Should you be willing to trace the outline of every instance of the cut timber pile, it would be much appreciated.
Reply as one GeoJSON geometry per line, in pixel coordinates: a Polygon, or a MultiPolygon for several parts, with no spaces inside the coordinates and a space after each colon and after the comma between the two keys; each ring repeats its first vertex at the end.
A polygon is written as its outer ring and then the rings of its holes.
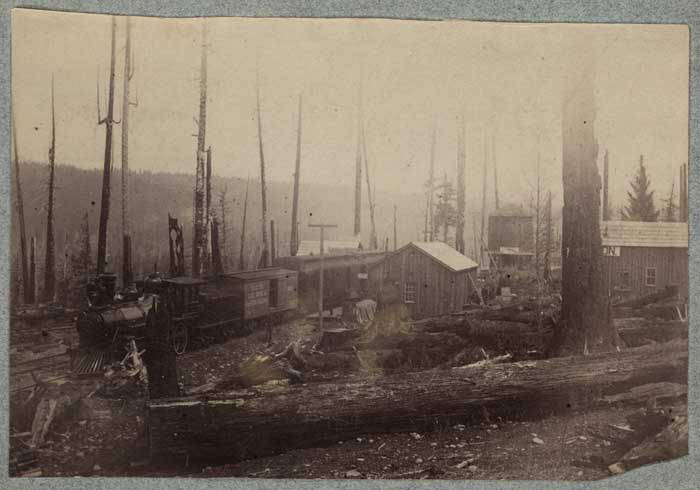
{"type": "Polygon", "coordinates": [[[687,383],[688,344],[682,340],[669,343],[632,349],[623,352],[518,363],[499,364],[443,371],[428,371],[365,379],[356,382],[297,385],[265,393],[253,389],[206,397],[193,397],[152,400],[149,404],[149,443],[153,457],[170,457],[187,454],[190,458],[238,460],[273,454],[300,447],[315,447],[366,434],[434,429],[446,423],[476,421],[486,409],[491,415],[526,414],[532,416],[543,415],[559,410],[579,409],[600,402],[601,397],[629,390],[633,386],[664,381],[687,383]]]}

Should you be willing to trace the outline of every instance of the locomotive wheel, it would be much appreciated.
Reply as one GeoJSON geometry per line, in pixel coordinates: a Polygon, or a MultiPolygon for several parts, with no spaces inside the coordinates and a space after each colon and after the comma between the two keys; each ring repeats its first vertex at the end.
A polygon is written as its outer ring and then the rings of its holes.
{"type": "Polygon", "coordinates": [[[189,339],[189,333],[187,327],[184,322],[176,322],[171,326],[170,331],[171,343],[173,350],[176,355],[182,355],[186,350],[188,345],[189,339]]]}

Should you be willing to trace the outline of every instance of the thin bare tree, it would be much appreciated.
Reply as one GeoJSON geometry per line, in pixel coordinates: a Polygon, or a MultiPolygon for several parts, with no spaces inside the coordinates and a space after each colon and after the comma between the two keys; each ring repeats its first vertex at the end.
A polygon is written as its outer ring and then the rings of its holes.
{"type": "Polygon", "coordinates": [[[115,50],[116,24],[116,18],[113,16],[111,20],[111,37],[110,70],[107,113],[104,118],[101,117],[99,95],[99,78],[98,76],[97,95],[97,111],[98,125],[104,124],[106,128],[103,176],[100,217],[98,235],[97,266],[97,274],[105,273],[107,250],[107,236],[110,206],[111,186],[112,154],[113,125],[119,123],[114,118],[115,50]]]}

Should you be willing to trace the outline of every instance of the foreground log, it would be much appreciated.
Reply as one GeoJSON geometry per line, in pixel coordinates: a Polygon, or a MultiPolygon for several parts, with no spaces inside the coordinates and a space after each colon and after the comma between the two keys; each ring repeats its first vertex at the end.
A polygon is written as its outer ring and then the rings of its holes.
{"type": "Polygon", "coordinates": [[[617,319],[613,320],[621,339],[624,341],[626,346],[631,347],[636,347],[655,342],[663,343],[678,338],[688,339],[688,323],[683,321],[672,321],[654,320],[643,318],[628,318],[626,319],[617,319]]]}
{"type": "Polygon", "coordinates": [[[678,296],[679,292],[678,286],[667,286],[664,290],[657,292],[648,294],[631,300],[619,302],[614,304],[613,307],[618,308],[622,308],[626,307],[633,308],[638,308],[664,300],[678,296]]]}
{"type": "Polygon", "coordinates": [[[673,418],[671,423],[660,432],[648,438],[638,445],[634,447],[622,456],[618,462],[608,467],[611,474],[616,475],[647,464],[679,458],[688,454],[688,420],[686,416],[679,416],[673,418]]]}
{"type": "Polygon", "coordinates": [[[631,386],[664,381],[687,383],[688,342],[675,341],[670,343],[633,349],[613,354],[563,358],[443,371],[426,371],[365,379],[352,382],[297,385],[273,390],[243,390],[215,396],[162,399],[149,401],[149,444],[153,457],[187,456],[194,458],[231,461],[273,454],[300,447],[315,447],[366,434],[437,429],[449,423],[468,423],[480,419],[485,409],[493,416],[543,416],[558,410],[581,409],[598,402],[604,396],[628,390],[631,386]]]}

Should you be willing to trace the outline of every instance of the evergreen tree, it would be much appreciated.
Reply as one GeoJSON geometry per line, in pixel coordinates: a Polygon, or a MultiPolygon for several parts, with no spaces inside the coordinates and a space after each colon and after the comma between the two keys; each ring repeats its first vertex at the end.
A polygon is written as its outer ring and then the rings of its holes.
{"type": "Polygon", "coordinates": [[[456,197],[456,193],[454,187],[451,182],[446,181],[437,188],[437,195],[438,201],[435,207],[435,214],[433,223],[435,236],[438,236],[439,230],[443,228],[443,239],[446,243],[449,228],[457,225],[457,210],[454,204],[456,197]]]}
{"type": "Polygon", "coordinates": [[[672,182],[671,190],[668,198],[663,199],[664,204],[665,202],[662,219],[667,222],[673,222],[677,221],[676,216],[678,206],[675,202],[675,182],[672,182]]]}
{"type": "Polygon", "coordinates": [[[628,195],[629,205],[625,207],[623,214],[623,220],[630,221],[643,221],[648,222],[653,221],[657,221],[659,213],[655,208],[653,196],[654,191],[650,190],[651,182],[646,172],[646,169],[643,163],[643,155],[640,155],[639,167],[635,176],[631,183],[632,191],[628,191],[628,195]]]}

